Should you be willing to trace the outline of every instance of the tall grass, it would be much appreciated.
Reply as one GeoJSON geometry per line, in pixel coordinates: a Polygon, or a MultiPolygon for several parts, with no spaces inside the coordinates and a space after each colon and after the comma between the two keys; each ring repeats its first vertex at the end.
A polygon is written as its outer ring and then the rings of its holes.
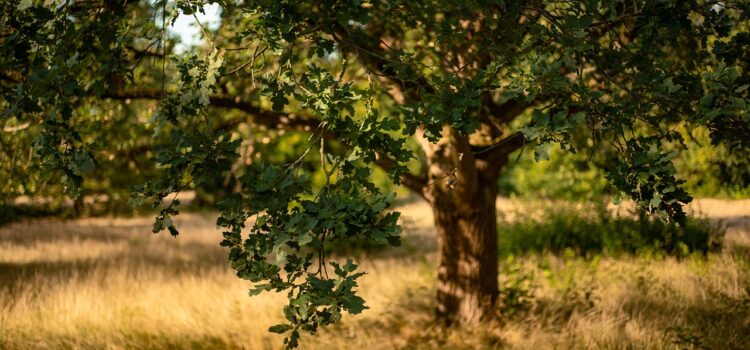
{"type": "MultiPolygon", "coordinates": [[[[684,258],[622,255],[587,258],[549,252],[517,255],[500,261],[501,272],[503,324],[468,328],[443,328],[433,324],[436,265],[429,207],[421,203],[405,207],[405,246],[360,257],[359,261],[368,274],[362,277],[360,291],[370,307],[357,317],[345,317],[342,323],[302,340],[302,349],[682,349],[687,348],[750,349],[750,222],[740,217],[727,228],[727,249],[705,255],[692,255],[684,258]]],[[[281,337],[267,332],[268,327],[280,322],[284,295],[266,294],[250,298],[247,294],[248,284],[236,278],[227,266],[225,253],[218,245],[219,235],[210,216],[189,214],[179,219],[182,235],[178,238],[150,234],[149,218],[23,222],[0,228],[0,349],[280,349],[281,337]]],[[[732,209],[744,216],[750,214],[750,207],[732,209]]]]}

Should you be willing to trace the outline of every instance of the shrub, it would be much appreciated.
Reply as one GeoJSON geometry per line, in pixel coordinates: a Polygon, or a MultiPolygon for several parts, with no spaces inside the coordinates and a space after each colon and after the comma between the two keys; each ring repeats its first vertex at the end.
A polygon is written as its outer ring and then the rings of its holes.
{"type": "Polygon", "coordinates": [[[667,223],[651,218],[644,214],[624,216],[616,215],[600,206],[583,210],[564,205],[544,210],[541,215],[534,216],[527,214],[519,216],[511,222],[505,221],[498,224],[500,253],[505,256],[544,252],[561,253],[567,250],[571,250],[581,256],[590,256],[598,254],[608,254],[613,255],[625,253],[660,252],[672,255],[681,256],[696,252],[706,253],[720,250],[725,230],[721,225],[702,218],[690,218],[685,226],[681,227],[673,223],[667,223]]]}

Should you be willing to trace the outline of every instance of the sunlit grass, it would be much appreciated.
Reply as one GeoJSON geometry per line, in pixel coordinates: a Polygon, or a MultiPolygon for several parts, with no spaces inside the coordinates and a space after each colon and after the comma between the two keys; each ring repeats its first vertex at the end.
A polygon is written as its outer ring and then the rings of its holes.
{"type": "MultiPolygon", "coordinates": [[[[405,206],[406,246],[375,253],[357,259],[368,274],[361,278],[360,290],[370,309],[316,335],[303,337],[302,349],[377,349],[410,348],[477,349],[511,348],[526,349],[613,348],[657,349],[670,348],[750,348],[750,233],[750,206],[745,202],[703,202],[703,211],[712,217],[724,217],[728,227],[724,252],[678,259],[635,256],[581,258],[570,255],[532,254],[501,261],[501,284],[511,286],[513,281],[522,281],[515,287],[534,296],[520,305],[510,305],[502,324],[484,327],[444,329],[432,323],[435,269],[434,243],[430,227],[430,210],[423,202],[405,206]]],[[[225,253],[218,245],[219,238],[211,215],[185,214],[180,220],[182,235],[175,240],[167,235],[151,235],[149,218],[121,219],[91,219],[65,222],[41,221],[15,224],[0,228],[0,349],[171,349],[280,348],[282,337],[267,332],[268,327],[282,321],[283,295],[265,294],[251,298],[247,296],[248,283],[236,278],[227,266],[225,253]]],[[[502,200],[500,207],[507,210],[520,204],[502,200]]]]}

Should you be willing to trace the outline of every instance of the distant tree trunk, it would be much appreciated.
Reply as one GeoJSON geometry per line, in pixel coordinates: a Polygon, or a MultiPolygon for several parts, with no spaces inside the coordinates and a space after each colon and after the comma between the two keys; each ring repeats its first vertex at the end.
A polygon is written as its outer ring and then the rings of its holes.
{"type": "Polygon", "coordinates": [[[436,144],[422,142],[427,156],[429,182],[424,191],[427,199],[432,204],[438,243],[439,265],[437,291],[437,315],[446,324],[460,323],[469,324],[490,319],[495,316],[498,293],[498,258],[496,214],[497,178],[500,167],[497,163],[491,166],[473,156],[467,139],[449,129],[444,133],[446,137],[436,144]]]}
{"type": "Polygon", "coordinates": [[[79,196],[74,199],[73,206],[73,213],[74,217],[79,217],[83,216],[85,207],[84,197],[84,193],[80,193],[79,196]]]}

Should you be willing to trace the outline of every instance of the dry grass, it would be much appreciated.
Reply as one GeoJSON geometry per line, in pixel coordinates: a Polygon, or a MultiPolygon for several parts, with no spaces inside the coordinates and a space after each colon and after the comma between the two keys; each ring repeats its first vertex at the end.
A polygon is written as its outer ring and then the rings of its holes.
{"type": "MultiPolygon", "coordinates": [[[[590,260],[552,256],[531,256],[500,264],[506,272],[499,279],[529,276],[527,288],[535,293],[528,310],[507,319],[502,327],[490,326],[474,329],[443,329],[432,324],[435,260],[429,208],[421,202],[405,206],[407,237],[405,247],[358,259],[369,273],[362,278],[360,289],[370,308],[357,317],[345,317],[342,323],[315,336],[303,337],[303,349],[391,349],[396,348],[445,349],[487,348],[550,349],[593,348],[648,349],[678,348],[745,349],[750,347],[750,202],[700,201],[701,210],[710,217],[723,218],[729,227],[725,252],[704,258],[650,260],[646,257],[606,258],[590,260]]],[[[150,234],[150,219],[91,219],[65,222],[43,221],[16,224],[0,228],[0,349],[170,349],[279,348],[281,337],[267,333],[266,328],[281,321],[283,296],[268,294],[250,298],[245,295],[249,284],[236,278],[227,267],[225,253],[217,244],[219,237],[210,215],[184,214],[179,220],[183,233],[179,238],[150,234]]],[[[499,206],[507,210],[519,204],[505,200],[499,206]]]]}

